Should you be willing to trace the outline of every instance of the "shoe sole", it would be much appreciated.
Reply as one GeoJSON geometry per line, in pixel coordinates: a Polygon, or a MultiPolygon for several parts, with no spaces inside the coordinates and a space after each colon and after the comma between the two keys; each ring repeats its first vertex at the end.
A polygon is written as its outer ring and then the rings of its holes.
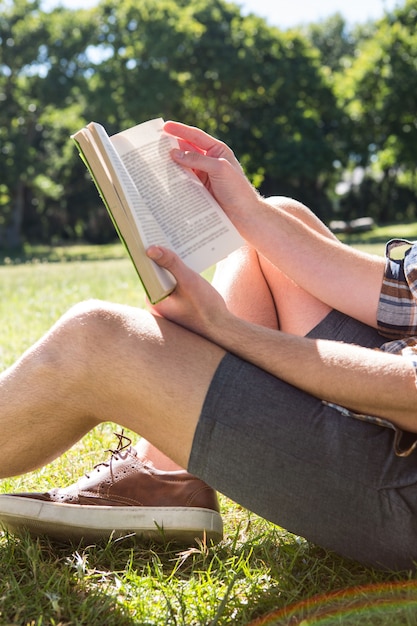
{"type": "Polygon", "coordinates": [[[34,536],[46,536],[62,542],[96,542],[124,537],[133,535],[139,539],[161,542],[172,542],[184,544],[195,543],[199,540],[217,544],[223,537],[223,523],[220,514],[214,510],[194,507],[124,507],[85,505],[77,505],[45,502],[18,496],[0,495],[0,526],[13,534],[26,530],[34,536]]]}

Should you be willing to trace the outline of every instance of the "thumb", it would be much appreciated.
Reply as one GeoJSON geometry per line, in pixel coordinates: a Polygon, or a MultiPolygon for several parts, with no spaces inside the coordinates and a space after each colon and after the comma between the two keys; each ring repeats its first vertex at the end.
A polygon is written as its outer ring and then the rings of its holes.
{"type": "Polygon", "coordinates": [[[161,246],[155,245],[151,245],[146,251],[147,256],[161,267],[168,270],[178,279],[186,270],[186,266],[174,252],[161,246]]]}

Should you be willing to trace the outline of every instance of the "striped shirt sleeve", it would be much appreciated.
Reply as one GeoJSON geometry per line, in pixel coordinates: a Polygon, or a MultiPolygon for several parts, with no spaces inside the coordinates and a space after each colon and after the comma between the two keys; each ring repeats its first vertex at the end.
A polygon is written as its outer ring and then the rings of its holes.
{"type": "Polygon", "coordinates": [[[411,242],[397,239],[388,242],[386,250],[386,267],[381,289],[377,318],[379,332],[384,336],[390,339],[404,338],[417,335],[417,242],[411,242]]]}

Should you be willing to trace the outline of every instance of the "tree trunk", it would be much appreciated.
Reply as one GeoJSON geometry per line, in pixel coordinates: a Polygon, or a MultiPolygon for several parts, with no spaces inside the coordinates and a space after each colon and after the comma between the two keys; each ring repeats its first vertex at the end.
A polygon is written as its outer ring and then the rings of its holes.
{"type": "Polygon", "coordinates": [[[7,248],[15,248],[20,246],[22,242],[21,237],[21,230],[24,212],[25,196],[25,185],[23,181],[19,181],[16,191],[13,205],[14,204],[10,221],[5,230],[6,235],[5,242],[7,248]]]}

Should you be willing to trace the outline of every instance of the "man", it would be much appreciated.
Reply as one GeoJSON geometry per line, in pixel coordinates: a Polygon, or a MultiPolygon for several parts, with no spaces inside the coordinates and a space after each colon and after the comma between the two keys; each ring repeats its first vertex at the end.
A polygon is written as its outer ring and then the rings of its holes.
{"type": "Polygon", "coordinates": [[[285,528],[342,554],[376,566],[400,569],[412,567],[417,555],[417,463],[412,451],[417,426],[415,341],[403,338],[417,334],[412,282],[407,283],[413,247],[398,262],[366,255],[341,244],[311,212],[295,201],[279,198],[265,202],[248,182],[230,148],[199,130],[169,121],[164,129],[179,138],[183,149],[172,151],[173,160],[196,171],[248,244],[219,265],[214,281],[216,289],[186,267],[172,252],[153,245],[147,252],[151,259],[174,274],[179,282],[173,294],[149,312],[100,302],[84,303],[73,308],[0,379],[0,417],[3,440],[0,475],[8,476],[32,470],[55,458],[101,421],[113,421],[145,437],[136,450],[121,443],[107,464],[100,465],[76,486],[46,494],[1,495],[0,519],[12,528],[33,523],[42,533],[42,511],[79,511],[79,536],[85,536],[92,519],[110,516],[120,504],[131,504],[132,515],[150,517],[160,508],[184,513],[184,517],[162,523],[175,534],[189,513],[204,512],[198,523],[217,539],[222,534],[214,494],[206,484],[285,528]],[[170,489],[180,483],[193,485],[180,496],[170,489]],[[394,340],[387,343],[378,329],[394,340]],[[82,527],[83,510],[90,516],[82,527]]]}

